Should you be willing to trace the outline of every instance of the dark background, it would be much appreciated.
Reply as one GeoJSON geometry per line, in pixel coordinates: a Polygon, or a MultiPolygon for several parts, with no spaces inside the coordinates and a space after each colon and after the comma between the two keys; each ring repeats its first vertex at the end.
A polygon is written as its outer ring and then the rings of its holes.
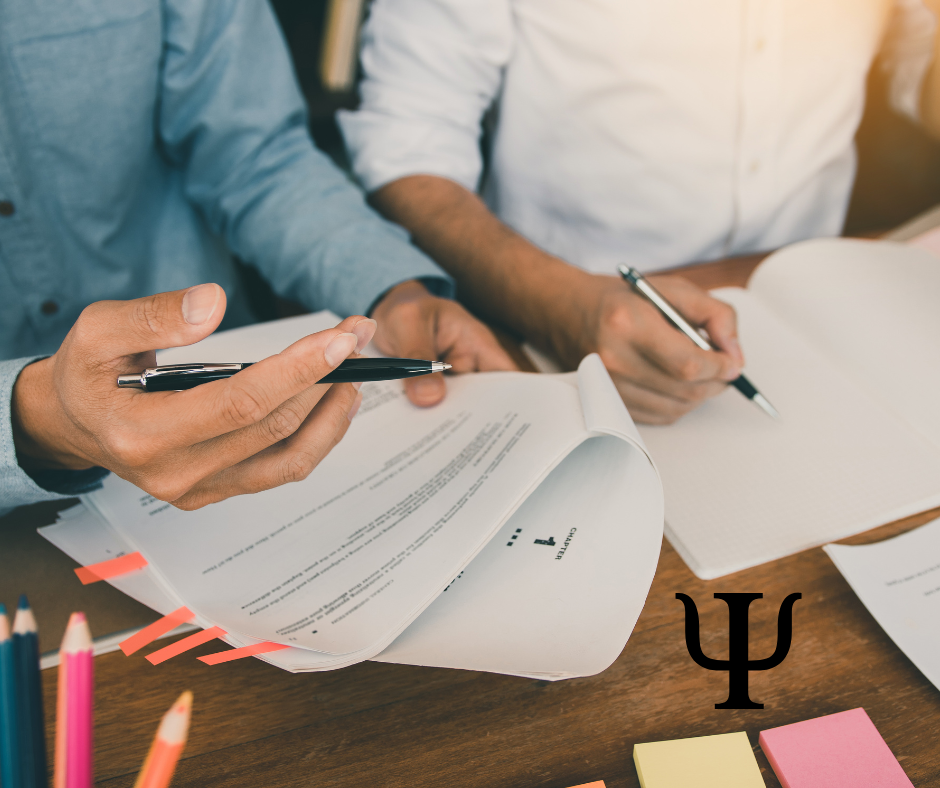
{"type": "MultiPolygon", "coordinates": [[[[847,235],[871,234],[891,229],[923,211],[940,203],[940,145],[909,121],[894,114],[887,105],[886,82],[877,63],[869,77],[867,108],[857,136],[859,168],[845,229],[847,235]]],[[[280,20],[293,56],[297,74],[310,108],[311,131],[318,146],[329,154],[342,166],[347,166],[343,145],[333,117],[337,108],[355,108],[357,101],[355,93],[331,94],[322,90],[319,75],[319,57],[326,0],[273,0],[273,5],[280,20]]]]}

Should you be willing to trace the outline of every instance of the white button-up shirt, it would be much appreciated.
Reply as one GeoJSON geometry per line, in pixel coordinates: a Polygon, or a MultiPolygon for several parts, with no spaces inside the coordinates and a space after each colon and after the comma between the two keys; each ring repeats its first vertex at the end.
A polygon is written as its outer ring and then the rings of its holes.
{"type": "Polygon", "coordinates": [[[808,237],[840,233],[855,171],[853,138],[862,113],[867,72],[880,48],[893,73],[892,100],[898,109],[915,115],[921,82],[932,57],[935,19],[919,0],[376,0],[363,33],[362,108],[339,117],[357,177],[370,192],[408,174],[433,174],[481,191],[495,215],[545,250],[592,271],[613,272],[616,263],[625,261],[650,270],[692,261],[773,248],[808,237]],[[479,141],[485,114],[491,107],[488,167],[484,174],[479,141]]]}

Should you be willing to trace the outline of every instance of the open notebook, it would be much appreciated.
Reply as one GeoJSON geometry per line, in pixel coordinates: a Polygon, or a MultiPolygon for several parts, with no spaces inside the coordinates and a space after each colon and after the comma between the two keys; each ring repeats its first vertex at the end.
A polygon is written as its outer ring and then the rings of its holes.
{"type": "Polygon", "coordinates": [[[666,535],[699,578],[714,578],[828,542],[940,505],[940,259],[924,250],[894,243],[842,239],[805,242],[775,253],[759,266],[747,289],[729,288],[712,293],[736,307],[749,378],[782,414],[779,422],[771,419],[731,388],[671,426],[639,429],[661,472],[666,496],[666,535]]]}
{"type": "MultiPolygon", "coordinates": [[[[400,382],[365,384],[363,405],[344,439],[306,481],[251,496],[242,496],[193,512],[180,512],[114,476],[84,500],[87,510],[41,532],[80,563],[91,563],[137,549],[148,559],[148,567],[111,583],[164,615],[184,604],[196,613],[200,627],[221,626],[236,647],[268,640],[293,646],[260,658],[291,671],[332,670],[367,659],[485,670],[554,679],[593,674],[607,667],[620,653],[641,611],[657,563],[662,531],[662,487],[634,426],[597,356],[591,356],[571,375],[543,376],[520,373],[493,373],[450,378],[446,401],[433,409],[416,409],[404,398],[400,382]]],[[[334,316],[321,314],[217,334],[196,346],[160,355],[159,362],[254,360],[278,351],[298,337],[337,322],[334,316]]]]}

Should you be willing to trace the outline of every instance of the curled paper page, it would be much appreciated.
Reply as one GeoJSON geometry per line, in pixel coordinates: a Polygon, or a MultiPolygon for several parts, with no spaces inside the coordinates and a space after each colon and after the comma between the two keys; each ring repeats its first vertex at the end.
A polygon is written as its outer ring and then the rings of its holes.
{"type": "MultiPolygon", "coordinates": [[[[409,405],[399,383],[363,385],[363,405],[346,437],[305,482],[211,506],[196,513],[180,512],[116,478],[84,502],[104,519],[82,518],[87,538],[68,536],[69,522],[51,526],[47,536],[72,554],[94,540],[98,550],[139,549],[151,562],[144,571],[111,583],[166,615],[185,603],[199,626],[224,630],[223,640],[237,649],[271,642],[291,647],[255,655],[278,667],[297,672],[335,669],[367,659],[493,671],[553,680],[595,673],[606,668],[621,652],[641,611],[657,563],[662,533],[662,491],[658,476],[599,358],[591,355],[576,374],[489,373],[454,377],[444,404],[425,411],[409,405]]],[[[268,343],[238,356],[246,359],[280,350],[294,338],[277,333],[320,329],[313,316],[231,332],[235,348],[222,333],[184,352],[225,358],[251,345],[249,334],[268,343]]]]}

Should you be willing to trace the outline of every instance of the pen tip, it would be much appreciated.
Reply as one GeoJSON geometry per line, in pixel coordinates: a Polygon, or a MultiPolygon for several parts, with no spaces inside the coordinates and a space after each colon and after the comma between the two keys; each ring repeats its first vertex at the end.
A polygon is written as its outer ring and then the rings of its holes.
{"type": "Polygon", "coordinates": [[[780,414],[762,394],[756,393],[753,398],[753,401],[770,416],[775,419],[780,419],[780,414]]]}
{"type": "Polygon", "coordinates": [[[618,272],[625,281],[631,284],[635,285],[640,278],[640,275],[638,271],[632,267],[620,264],[622,265],[618,265],[618,272]]]}
{"type": "Polygon", "coordinates": [[[19,609],[25,610],[30,608],[29,603],[26,594],[20,594],[18,604],[19,609]]]}

